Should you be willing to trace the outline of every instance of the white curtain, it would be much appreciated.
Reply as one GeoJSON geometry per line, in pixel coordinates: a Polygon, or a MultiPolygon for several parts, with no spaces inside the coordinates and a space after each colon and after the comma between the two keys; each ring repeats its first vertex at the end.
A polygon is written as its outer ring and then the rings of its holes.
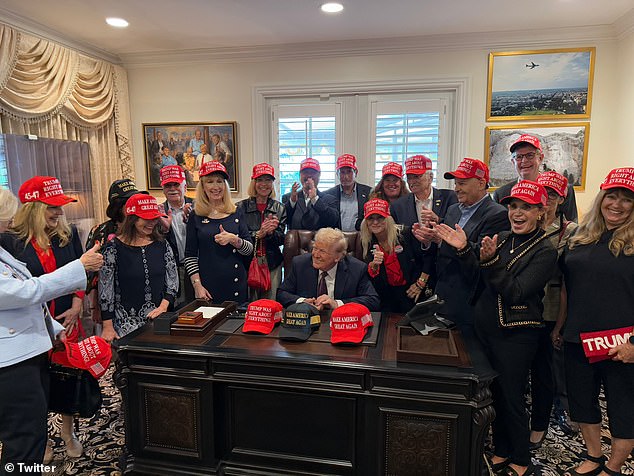
{"type": "Polygon", "coordinates": [[[126,71],[119,66],[84,55],[50,41],[30,35],[0,23],[0,133],[11,134],[32,134],[42,137],[67,140],[84,141],[90,145],[92,187],[97,221],[104,221],[108,187],[113,181],[125,177],[134,179],[134,168],[131,151],[131,137],[127,79],[126,71]]]}

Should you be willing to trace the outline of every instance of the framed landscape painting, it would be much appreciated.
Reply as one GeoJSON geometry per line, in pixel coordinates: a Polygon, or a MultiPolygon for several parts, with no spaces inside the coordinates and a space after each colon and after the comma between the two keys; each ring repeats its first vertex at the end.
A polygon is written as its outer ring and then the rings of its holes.
{"type": "Polygon", "coordinates": [[[586,119],[590,117],[595,54],[595,48],[581,48],[577,49],[561,49],[507,52],[493,52],[489,54],[488,80],[487,121],[574,119],[586,119]]]}
{"type": "Polygon", "coordinates": [[[542,165],[542,171],[553,170],[565,176],[574,186],[576,190],[583,191],[585,186],[589,133],[589,122],[580,123],[542,124],[528,124],[508,126],[490,126],[485,128],[485,152],[484,156],[490,170],[490,183],[492,190],[518,178],[514,165],[511,160],[510,146],[521,134],[529,134],[537,137],[541,142],[544,158],[542,165]]]}
{"type": "Polygon", "coordinates": [[[231,192],[238,192],[238,177],[239,167],[237,145],[237,122],[221,122],[219,123],[144,123],[143,128],[144,145],[148,190],[161,189],[160,180],[160,169],[166,165],[175,164],[182,166],[186,174],[188,189],[193,190],[197,185],[199,178],[198,172],[201,164],[211,160],[222,162],[228,171],[231,192]]]}

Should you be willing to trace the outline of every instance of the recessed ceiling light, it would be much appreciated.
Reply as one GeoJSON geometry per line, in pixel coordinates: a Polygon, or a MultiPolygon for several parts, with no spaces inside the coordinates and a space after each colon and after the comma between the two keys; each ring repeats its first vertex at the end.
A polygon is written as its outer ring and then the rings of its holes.
{"type": "Polygon", "coordinates": [[[110,18],[106,18],[106,23],[110,25],[111,26],[119,28],[124,28],[128,26],[129,24],[125,19],[113,17],[108,17],[110,18]]]}
{"type": "Polygon", "coordinates": [[[341,3],[333,2],[328,2],[330,3],[325,3],[321,5],[321,10],[326,13],[337,13],[341,12],[344,8],[342,4],[341,3]]]}

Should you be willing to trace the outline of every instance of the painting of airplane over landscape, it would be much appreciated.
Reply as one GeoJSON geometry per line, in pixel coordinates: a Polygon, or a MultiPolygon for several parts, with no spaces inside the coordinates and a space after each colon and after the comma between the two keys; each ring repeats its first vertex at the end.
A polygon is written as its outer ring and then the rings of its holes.
{"type": "Polygon", "coordinates": [[[487,121],[546,119],[577,119],[590,117],[591,100],[594,66],[595,48],[582,48],[578,49],[568,49],[489,53],[488,94],[487,121]]]}

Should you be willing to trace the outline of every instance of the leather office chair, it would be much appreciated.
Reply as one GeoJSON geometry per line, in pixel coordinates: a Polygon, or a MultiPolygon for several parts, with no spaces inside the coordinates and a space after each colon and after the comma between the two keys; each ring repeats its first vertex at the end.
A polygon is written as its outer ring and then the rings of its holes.
{"type": "MultiPolygon", "coordinates": [[[[306,253],[311,252],[314,243],[313,239],[316,231],[302,230],[290,230],[286,233],[283,252],[284,262],[284,269],[285,273],[289,272],[293,257],[306,253]]],[[[343,232],[348,244],[347,249],[347,253],[361,260],[363,259],[363,252],[359,232],[343,232]]]]}

